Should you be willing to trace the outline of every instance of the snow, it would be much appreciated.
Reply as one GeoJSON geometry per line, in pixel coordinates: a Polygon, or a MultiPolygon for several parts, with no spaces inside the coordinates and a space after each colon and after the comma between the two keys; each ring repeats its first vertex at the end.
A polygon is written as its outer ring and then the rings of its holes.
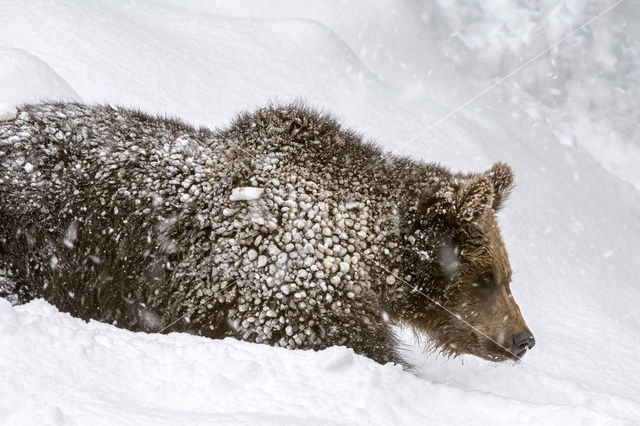
{"type": "MultiPolygon", "coordinates": [[[[21,49],[3,46],[3,44],[12,44],[0,40],[0,121],[15,118],[15,105],[21,103],[54,100],[79,101],[80,97],[52,68],[36,56],[21,49]]],[[[3,34],[7,31],[7,27],[3,25],[3,34]]]]}
{"type": "Polygon", "coordinates": [[[0,104],[0,121],[6,121],[14,119],[17,117],[17,108],[13,105],[12,105],[4,103],[0,104]]]}
{"type": "Polygon", "coordinates": [[[632,2],[624,2],[485,94],[484,89],[610,5],[601,1],[557,2],[436,1],[376,0],[363,5],[355,2],[241,0],[236,2],[175,0],[125,2],[39,1],[3,3],[0,18],[0,104],[8,120],[18,103],[46,99],[79,100],[137,107],[145,111],[180,117],[196,125],[224,126],[236,113],[275,101],[304,100],[337,116],[341,121],[389,149],[465,171],[486,169],[501,160],[514,168],[517,186],[499,218],[514,272],[512,291],[538,343],[519,363],[494,364],[472,357],[449,359],[424,351],[429,342],[415,341],[410,330],[399,329],[416,369],[415,374],[390,365],[381,366],[342,347],[316,352],[292,351],[231,340],[214,341],[187,335],[148,335],[72,318],[40,300],[17,307],[0,298],[0,424],[461,424],[553,423],[564,424],[635,424],[640,421],[640,371],[636,365],[640,346],[640,288],[637,283],[640,261],[640,176],[638,34],[640,14],[632,2]]]}
{"type": "Polygon", "coordinates": [[[229,198],[232,201],[247,201],[259,199],[263,192],[264,192],[264,188],[250,187],[240,187],[238,188],[233,188],[229,198]]]}

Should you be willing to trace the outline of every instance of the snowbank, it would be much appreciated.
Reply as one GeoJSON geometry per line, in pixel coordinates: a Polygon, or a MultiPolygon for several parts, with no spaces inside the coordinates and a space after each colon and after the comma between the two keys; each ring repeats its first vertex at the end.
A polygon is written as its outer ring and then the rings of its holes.
{"type": "MultiPolygon", "coordinates": [[[[613,416],[601,413],[589,405],[541,404],[521,398],[455,388],[446,383],[421,379],[390,364],[382,366],[345,348],[335,347],[320,352],[294,351],[232,340],[216,341],[183,334],[164,336],[133,333],[96,322],[86,323],[59,312],[41,300],[14,309],[0,298],[0,358],[3,362],[0,375],[0,423],[8,425],[39,424],[90,424],[95,425],[174,424],[424,424],[446,422],[468,424],[497,417],[502,422],[538,422],[550,419],[564,423],[615,420],[613,416]]],[[[529,371],[527,381],[530,385],[540,384],[534,371],[529,371]]],[[[496,367],[491,375],[509,367],[496,367]]]]}
{"type": "MultiPolygon", "coordinates": [[[[80,101],[80,98],[67,82],[60,77],[51,67],[35,56],[20,49],[4,47],[0,44],[0,102],[4,107],[0,106],[0,113],[10,111],[12,106],[25,103],[49,100],[80,101]]],[[[7,116],[5,120],[11,118],[7,116]]]]}
{"type": "Polygon", "coordinates": [[[561,46],[507,82],[474,99],[497,78],[608,5],[589,0],[584,7],[555,6],[545,1],[526,6],[477,0],[458,3],[379,0],[362,5],[348,2],[207,2],[185,2],[38,1],[5,3],[0,14],[0,44],[20,48],[0,50],[0,92],[22,100],[55,95],[139,107],[146,111],[179,116],[193,123],[220,127],[238,112],[274,100],[289,101],[302,98],[337,115],[342,121],[390,149],[462,170],[481,170],[501,159],[514,167],[518,187],[499,218],[514,272],[512,290],[538,343],[521,364],[494,365],[468,356],[453,360],[425,354],[407,337],[408,352],[418,365],[416,375],[373,363],[340,347],[321,352],[294,352],[228,340],[215,342],[184,335],[159,336],[129,333],[104,324],[84,324],[39,301],[17,308],[0,300],[0,424],[199,424],[203,423],[322,424],[341,422],[348,424],[501,423],[634,424],[640,417],[640,372],[637,368],[640,337],[639,286],[640,193],[630,184],[639,165],[635,158],[638,67],[633,25],[620,29],[624,19],[637,26],[640,18],[632,8],[616,9],[570,43],[561,46]]]}

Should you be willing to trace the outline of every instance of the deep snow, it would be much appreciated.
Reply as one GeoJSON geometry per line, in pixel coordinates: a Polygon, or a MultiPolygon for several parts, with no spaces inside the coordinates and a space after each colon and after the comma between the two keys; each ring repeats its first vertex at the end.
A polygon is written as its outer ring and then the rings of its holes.
{"type": "Polygon", "coordinates": [[[0,299],[0,424],[324,424],[340,422],[347,424],[501,423],[634,424],[640,421],[640,373],[636,358],[640,350],[639,273],[640,204],[638,140],[638,1],[628,0],[455,114],[449,113],[613,2],[539,2],[533,5],[478,0],[423,2],[380,0],[363,4],[341,1],[209,2],[168,0],[127,2],[37,1],[27,2],[0,1],[0,103],[8,105],[41,99],[70,99],[119,104],[179,117],[196,124],[223,126],[238,112],[274,100],[288,101],[301,98],[334,114],[348,125],[388,148],[461,170],[482,170],[501,159],[514,167],[518,187],[499,218],[515,275],[511,288],[538,343],[520,364],[492,364],[470,356],[451,360],[422,352],[406,329],[407,353],[418,366],[415,376],[392,366],[381,366],[342,347],[317,353],[285,350],[229,340],[213,341],[186,335],[144,335],[74,319],[39,300],[17,308],[0,299]]]}

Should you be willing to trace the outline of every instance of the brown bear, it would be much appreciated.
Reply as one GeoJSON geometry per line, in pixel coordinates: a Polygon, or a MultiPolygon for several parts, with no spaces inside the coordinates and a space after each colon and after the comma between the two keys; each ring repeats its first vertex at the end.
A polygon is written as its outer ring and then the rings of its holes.
{"type": "Polygon", "coordinates": [[[161,332],[182,331],[216,338],[229,337],[290,348],[319,349],[342,344],[379,362],[402,362],[391,323],[405,323],[424,333],[446,354],[470,353],[491,360],[518,359],[535,343],[510,292],[511,270],[495,217],[513,185],[510,167],[500,162],[484,173],[455,174],[437,165],[388,155],[329,117],[299,105],[266,107],[240,116],[226,129],[213,131],[123,108],[74,104],[47,103],[20,107],[14,116],[0,123],[0,258],[29,292],[80,318],[104,321],[127,329],[161,332]]]}

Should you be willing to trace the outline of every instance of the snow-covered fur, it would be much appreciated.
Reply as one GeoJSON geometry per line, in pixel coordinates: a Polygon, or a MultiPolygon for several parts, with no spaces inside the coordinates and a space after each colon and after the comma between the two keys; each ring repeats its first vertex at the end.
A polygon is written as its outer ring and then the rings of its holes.
{"type": "Polygon", "coordinates": [[[216,338],[228,336],[290,348],[321,348],[343,344],[380,362],[402,362],[389,321],[403,322],[427,333],[440,348],[451,354],[468,352],[494,360],[513,358],[511,336],[527,328],[509,292],[510,268],[494,216],[512,185],[512,171],[502,163],[481,174],[453,174],[440,166],[389,156],[329,118],[300,106],[272,106],[239,117],[227,129],[215,132],[121,108],[72,104],[39,104],[20,107],[16,117],[0,123],[0,257],[33,294],[80,318],[104,321],[133,330],[169,332],[184,331],[216,338]]]}

